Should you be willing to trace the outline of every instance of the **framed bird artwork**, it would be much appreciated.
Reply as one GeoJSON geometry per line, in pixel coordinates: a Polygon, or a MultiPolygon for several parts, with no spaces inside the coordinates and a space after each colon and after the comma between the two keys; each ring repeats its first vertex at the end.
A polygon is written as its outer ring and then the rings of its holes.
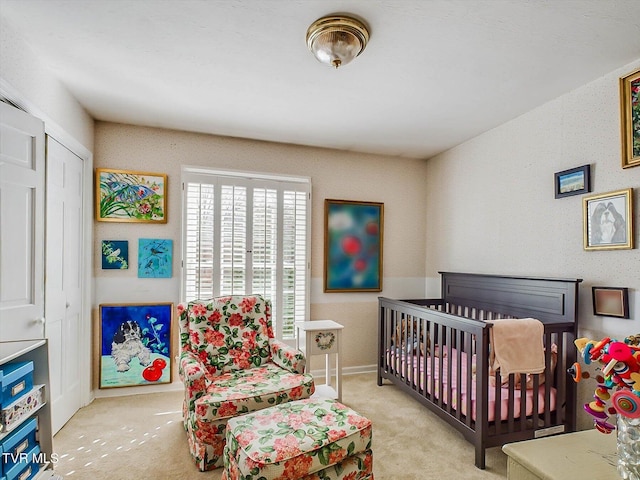
{"type": "Polygon", "coordinates": [[[112,222],[167,223],[167,175],[161,174],[109,169],[96,169],[96,217],[97,221],[112,222]]]}
{"type": "Polygon", "coordinates": [[[138,278],[171,278],[172,274],[172,239],[150,239],[140,238],[138,246],[138,278]]]}
{"type": "Polygon", "coordinates": [[[101,248],[102,252],[102,269],[118,269],[122,270],[127,269],[129,265],[128,260],[128,241],[124,240],[103,240],[101,248]]]}

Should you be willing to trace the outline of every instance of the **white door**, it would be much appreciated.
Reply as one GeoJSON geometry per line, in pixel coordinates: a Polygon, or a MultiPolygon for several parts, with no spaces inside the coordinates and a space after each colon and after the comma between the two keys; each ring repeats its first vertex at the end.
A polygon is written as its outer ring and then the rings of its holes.
{"type": "Polygon", "coordinates": [[[6,341],[44,338],[44,204],[45,148],[44,122],[0,101],[0,341],[6,341]]]}
{"type": "Polygon", "coordinates": [[[48,135],[46,161],[47,210],[46,217],[46,270],[45,295],[46,336],[49,341],[49,354],[53,433],[57,432],[81,406],[80,379],[80,360],[82,300],[83,289],[82,280],[82,268],[84,256],[82,239],[83,217],[83,161],[76,155],[48,135]]]}

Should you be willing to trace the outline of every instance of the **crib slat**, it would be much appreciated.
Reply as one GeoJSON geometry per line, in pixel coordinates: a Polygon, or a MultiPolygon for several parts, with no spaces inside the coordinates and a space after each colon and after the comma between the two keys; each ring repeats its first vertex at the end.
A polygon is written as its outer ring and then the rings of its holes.
{"type": "MultiPolygon", "coordinates": [[[[456,405],[455,412],[455,416],[458,420],[461,418],[462,402],[462,366],[463,362],[466,362],[466,357],[463,359],[462,335],[464,334],[457,328],[455,331],[454,343],[456,350],[456,395],[452,403],[456,405]]],[[[470,366],[467,363],[467,370],[470,366]]]]}
{"type": "MultiPolygon", "coordinates": [[[[535,426],[539,425],[539,393],[538,395],[540,385],[539,384],[541,375],[532,375],[533,378],[532,387],[533,392],[535,392],[533,396],[533,412],[532,417],[533,425],[535,426]]],[[[543,390],[546,392],[548,388],[546,385],[543,390]]],[[[549,363],[545,363],[545,365],[549,365],[549,363]]]]}
{"type": "MultiPolygon", "coordinates": [[[[469,368],[472,364],[472,362],[474,351],[475,343],[474,338],[471,334],[466,334],[465,349],[467,353],[467,364],[469,368]]],[[[467,416],[466,414],[465,424],[471,428],[473,418],[472,411],[473,406],[472,399],[472,395],[469,393],[466,397],[466,408],[467,416]]],[[[472,393],[472,381],[473,377],[470,373],[466,377],[466,392],[472,393]]]]}

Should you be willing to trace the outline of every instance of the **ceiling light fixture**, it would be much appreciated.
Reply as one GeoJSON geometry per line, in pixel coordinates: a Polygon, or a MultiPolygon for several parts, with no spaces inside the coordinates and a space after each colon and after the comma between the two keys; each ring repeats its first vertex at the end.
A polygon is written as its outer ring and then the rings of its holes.
{"type": "Polygon", "coordinates": [[[369,32],[367,26],[359,20],[346,16],[336,15],[321,18],[315,21],[309,28],[306,36],[308,48],[321,63],[337,68],[348,63],[360,54],[365,48],[369,39],[369,32]]]}

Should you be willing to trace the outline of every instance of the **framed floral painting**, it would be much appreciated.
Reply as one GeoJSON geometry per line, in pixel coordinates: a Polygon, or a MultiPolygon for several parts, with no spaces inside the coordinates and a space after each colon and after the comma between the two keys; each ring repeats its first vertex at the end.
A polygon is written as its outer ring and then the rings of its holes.
{"type": "Polygon", "coordinates": [[[96,217],[97,221],[113,222],[167,223],[167,176],[163,174],[107,169],[96,169],[96,217]]]}
{"type": "Polygon", "coordinates": [[[639,69],[624,77],[620,78],[621,128],[622,158],[622,167],[626,168],[640,165],[640,69],[639,69]]]}
{"type": "Polygon", "coordinates": [[[383,203],[326,199],[325,204],[325,260],[324,264],[325,292],[380,292],[382,288],[383,203]]]}

